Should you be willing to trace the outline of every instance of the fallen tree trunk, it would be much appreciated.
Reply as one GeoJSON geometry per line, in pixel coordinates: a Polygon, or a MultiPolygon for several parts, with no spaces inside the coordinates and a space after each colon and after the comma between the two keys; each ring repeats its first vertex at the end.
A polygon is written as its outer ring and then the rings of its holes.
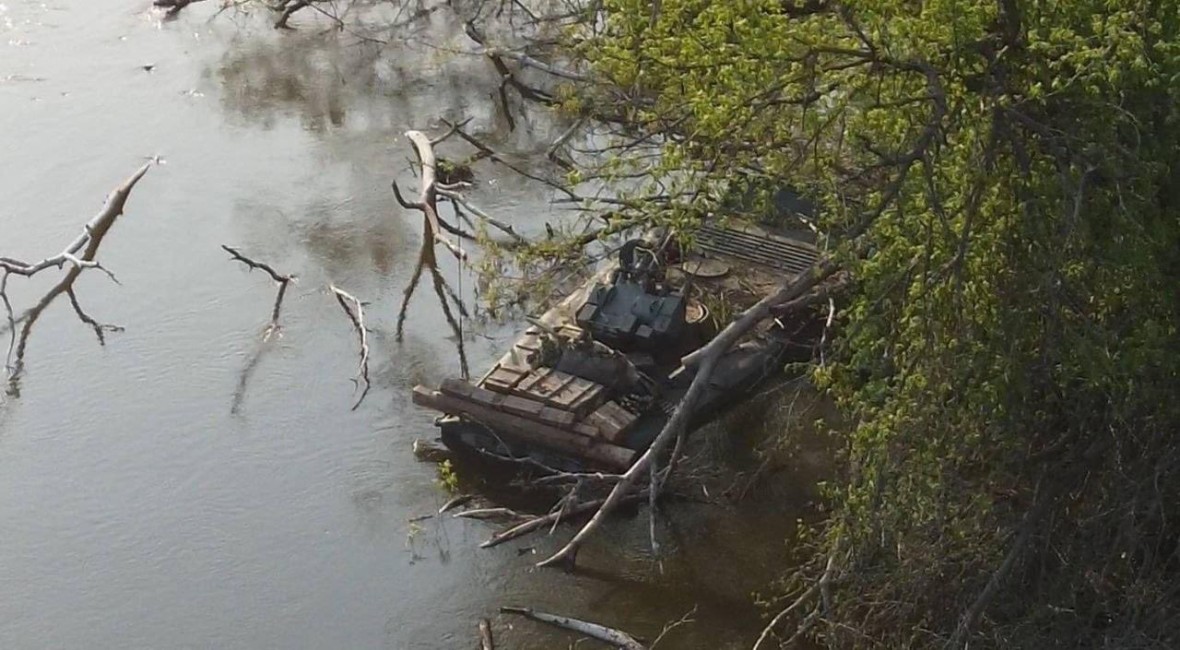
{"type": "Polygon", "coordinates": [[[646,650],[645,646],[636,638],[625,632],[599,624],[533,610],[532,608],[501,607],[501,612],[519,615],[543,623],[580,634],[584,636],[598,640],[624,650],[646,650]]]}

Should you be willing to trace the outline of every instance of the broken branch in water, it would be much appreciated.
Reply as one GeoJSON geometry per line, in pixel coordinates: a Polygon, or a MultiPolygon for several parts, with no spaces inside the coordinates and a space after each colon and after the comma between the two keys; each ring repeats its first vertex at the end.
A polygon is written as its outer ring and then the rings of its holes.
{"type": "Polygon", "coordinates": [[[527,239],[515,231],[513,226],[497,219],[493,217],[483,210],[472,204],[464,197],[456,191],[439,188],[437,193],[446,198],[458,206],[460,206],[485,222],[497,228],[509,236],[515,244],[520,244],[527,243],[527,239]]]}
{"type": "Polygon", "coordinates": [[[443,514],[453,509],[461,506],[471,501],[475,496],[471,494],[463,494],[452,498],[439,508],[438,514],[443,514]]]}
{"type": "Polygon", "coordinates": [[[481,644],[481,650],[495,650],[493,637],[491,629],[490,622],[486,619],[481,619],[479,622],[479,629],[481,644]]]}
{"type": "Polygon", "coordinates": [[[463,511],[453,514],[452,517],[457,518],[465,518],[485,520],[490,519],[520,519],[525,517],[517,512],[508,508],[498,507],[494,508],[482,508],[463,511]]]}
{"type": "Polygon", "coordinates": [[[452,124],[445,120],[441,121],[446,124],[463,140],[477,149],[479,153],[474,156],[471,162],[481,159],[486,158],[502,165],[521,176],[544,184],[564,194],[572,201],[581,203],[584,199],[567,186],[553,180],[529,172],[515,165],[482,141],[468,133],[458,124],[452,124]]]}
{"type": "Polygon", "coordinates": [[[404,291],[397,322],[396,338],[399,342],[403,339],[404,325],[408,312],[409,303],[415,291],[424,269],[429,268],[435,291],[448,324],[456,337],[462,377],[469,377],[469,371],[461,322],[455,318],[448,301],[448,296],[455,301],[461,318],[467,317],[467,313],[461,299],[442,276],[435,253],[434,243],[443,243],[461,264],[468,258],[465,252],[440,232],[442,227],[437,210],[437,161],[433,148],[434,143],[448,136],[432,140],[420,131],[410,130],[405,135],[413,143],[422,171],[420,196],[418,202],[409,202],[401,194],[395,180],[393,187],[396,199],[404,208],[420,210],[424,215],[424,239],[413,274],[404,291]]]}
{"type": "Polygon", "coordinates": [[[281,335],[281,327],[279,321],[282,306],[288,287],[297,280],[293,274],[281,274],[269,265],[249,258],[236,249],[227,245],[221,245],[222,249],[228,252],[232,259],[244,263],[251,272],[256,269],[264,271],[279,287],[273,304],[270,321],[263,331],[261,342],[254,351],[241,372],[231,405],[230,414],[237,414],[245,397],[248,382],[261,360],[264,352],[267,348],[266,344],[277,335],[281,335]]]}
{"type": "Polygon", "coordinates": [[[419,201],[413,204],[400,200],[404,206],[410,206],[423,212],[432,239],[448,248],[459,261],[467,260],[466,252],[442,233],[437,210],[437,189],[436,185],[437,163],[432,140],[421,131],[411,130],[404,134],[412,143],[420,164],[422,173],[419,201]]]}
{"type": "Polygon", "coordinates": [[[671,631],[683,625],[695,622],[694,616],[697,612],[698,606],[694,605],[692,609],[687,612],[678,620],[666,625],[661,632],[652,643],[650,647],[653,649],[660,645],[660,644],[671,631]]]}
{"type": "Polygon", "coordinates": [[[28,263],[12,258],[0,257],[0,269],[4,274],[0,287],[0,296],[6,307],[7,325],[12,331],[6,362],[10,383],[10,390],[16,390],[15,384],[23,368],[23,360],[31,329],[44,311],[62,294],[68,295],[80,320],[94,329],[100,344],[105,344],[104,332],[121,330],[117,326],[101,324],[86,314],[78,303],[74,286],[76,280],[85,269],[99,269],[115,280],[113,275],[95,259],[100,245],[124,209],[131,192],[153,163],[149,162],[143,165],[109,194],[101,210],[83,226],[83,232],[72,241],[58,254],[35,263],[28,263]],[[63,269],[68,264],[69,268],[62,279],[47,292],[38,302],[19,317],[14,317],[9,299],[6,293],[8,276],[13,274],[30,277],[50,268],[63,269]],[[21,331],[15,332],[19,323],[21,331]]]}
{"type": "Polygon", "coordinates": [[[783,646],[790,646],[804,634],[817,619],[820,612],[827,608],[827,593],[836,567],[835,562],[835,552],[828,557],[824,571],[819,580],[807,589],[790,604],[776,615],[764,628],[751,650],[760,650],[778,625],[789,615],[805,604],[817,598],[822,597],[820,607],[816,609],[803,620],[783,646]]]}
{"type": "Polygon", "coordinates": [[[353,381],[363,385],[363,390],[351,410],[357,409],[371,388],[368,363],[370,350],[368,342],[367,331],[364,321],[363,303],[354,296],[330,284],[330,289],[347,315],[358,335],[360,348],[360,357],[357,374],[353,381]]]}
{"type": "Polygon", "coordinates": [[[645,646],[637,639],[626,632],[599,624],[538,611],[529,608],[509,607],[505,606],[499,610],[503,613],[514,614],[598,640],[624,650],[646,650],[645,646]]]}
{"type": "MultiPolygon", "coordinates": [[[[532,532],[555,524],[564,519],[574,518],[601,508],[605,501],[604,498],[562,508],[549,514],[540,516],[495,534],[489,539],[481,544],[480,548],[490,548],[523,536],[532,532]]],[[[646,497],[645,493],[625,496],[625,501],[634,501],[646,497]]]]}
{"type": "Polygon", "coordinates": [[[268,340],[273,335],[279,332],[281,328],[278,322],[282,305],[288,286],[297,279],[294,275],[278,273],[274,268],[265,263],[259,262],[247,257],[235,248],[223,244],[221,248],[229,253],[233,259],[243,263],[251,270],[261,270],[268,274],[274,282],[278,283],[278,289],[272,310],[270,323],[265,330],[263,336],[264,341],[268,340]]]}

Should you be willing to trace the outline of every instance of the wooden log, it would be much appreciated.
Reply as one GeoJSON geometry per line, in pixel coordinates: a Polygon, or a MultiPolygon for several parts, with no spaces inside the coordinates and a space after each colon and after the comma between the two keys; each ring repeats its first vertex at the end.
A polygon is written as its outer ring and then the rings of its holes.
{"type": "Polygon", "coordinates": [[[595,465],[614,471],[625,470],[630,464],[634,451],[602,440],[580,435],[549,425],[499,411],[492,407],[486,406],[441,393],[422,386],[416,386],[413,391],[413,403],[447,414],[466,416],[477,422],[523,442],[550,448],[555,451],[586,460],[595,465]]]}
{"type": "Polygon", "coordinates": [[[558,615],[537,611],[529,608],[501,607],[501,612],[515,614],[588,637],[598,640],[624,650],[646,650],[645,646],[636,638],[625,632],[599,624],[558,615]]]}
{"type": "Polygon", "coordinates": [[[506,395],[482,388],[468,382],[456,379],[447,379],[442,382],[439,391],[445,394],[490,407],[502,410],[508,413],[562,428],[570,427],[577,420],[574,413],[547,406],[543,403],[517,396],[506,395]]]}
{"type": "Polygon", "coordinates": [[[451,516],[455,518],[464,518],[484,520],[491,519],[519,519],[524,516],[508,508],[497,507],[495,508],[487,508],[475,509],[458,512],[451,516]]]}
{"type": "Polygon", "coordinates": [[[449,500],[442,506],[438,509],[438,514],[443,514],[453,509],[461,506],[471,501],[475,495],[469,494],[461,494],[449,500]]]}

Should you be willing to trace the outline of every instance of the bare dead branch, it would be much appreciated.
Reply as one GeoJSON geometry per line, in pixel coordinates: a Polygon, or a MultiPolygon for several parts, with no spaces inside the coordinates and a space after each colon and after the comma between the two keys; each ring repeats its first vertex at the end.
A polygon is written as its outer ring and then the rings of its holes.
{"type": "MultiPolygon", "coordinates": [[[[835,553],[829,556],[823,573],[820,578],[773,618],[763,629],[751,650],[760,650],[777,627],[793,612],[822,595],[827,589],[835,569],[835,553]]],[[[791,637],[788,645],[799,637],[814,621],[817,616],[818,608],[801,623],[791,637]]]]}
{"type": "Polygon", "coordinates": [[[121,326],[100,323],[88,315],[81,307],[75,292],[72,287],[66,290],[67,295],[76,314],[82,322],[92,327],[101,346],[105,345],[105,338],[104,331],[118,332],[123,330],[121,326]]]}
{"type": "Polygon", "coordinates": [[[364,321],[364,314],[363,303],[354,296],[330,284],[331,290],[357,332],[360,346],[358,369],[354,382],[363,385],[363,390],[351,410],[358,408],[370,389],[369,368],[368,364],[370,351],[368,341],[367,331],[364,321]]]}
{"type": "Polygon", "coordinates": [[[547,150],[546,157],[552,162],[569,171],[573,170],[573,165],[558,155],[558,152],[565,144],[586,122],[586,118],[580,117],[571,124],[551,145],[547,150]]]}
{"type": "Polygon", "coordinates": [[[273,9],[281,11],[280,15],[274,24],[274,29],[290,29],[288,22],[291,16],[298,11],[311,5],[309,0],[281,0],[273,9]]]}
{"type": "Polygon", "coordinates": [[[687,612],[679,619],[665,626],[661,632],[649,647],[653,649],[657,647],[671,631],[683,625],[694,622],[693,616],[697,613],[698,606],[694,605],[692,609],[687,612]]]}
{"type": "Polygon", "coordinates": [[[500,612],[519,615],[529,619],[570,631],[598,640],[624,650],[646,650],[645,646],[633,636],[620,630],[599,624],[533,610],[529,608],[507,607],[501,607],[500,612]]]}
{"type": "Polygon", "coordinates": [[[485,222],[493,226],[506,234],[517,244],[527,243],[527,239],[515,231],[513,226],[497,219],[493,217],[483,210],[472,204],[457,192],[449,190],[439,189],[438,193],[457,205],[461,206],[469,212],[485,222]]]}
{"type": "Polygon", "coordinates": [[[83,226],[83,232],[56,255],[32,264],[7,257],[0,257],[0,268],[5,272],[0,290],[7,314],[7,325],[12,331],[7,361],[10,389],[14,389],[23,368],[23,360],[32,328],[43,313],[61,294],[67,294],[80,320],[94,329],[100,343],[105,343],[104,332],[120,330],[115,326],[101,324],[82,310],[74,292],[74,283],[84,270],[93,268],[101,270],[114,280],[113,274],[99,263],[96,258],[100,245],[124,209],[131,192],[153,163],[149,161],[135,171],[130,177],[110,192],[100,211],[83,226]],[[12,274],[30,277],[50,268],[64,269],[67,264],[71,265],[63,277],[32,307],[19,318],[13,316],[10,302],[6,293],[8,276],[12,274]],[[16,332],[17,323],[21,324],[20,333],[16,332]]]}
{"type": "Polygon", "coordinates": [[[284,298],[289,285],[296,281],[296,276],[289,274],[281,274],[268,264],[256,261],[246,256],[236,249],[227,245],[220,246],[229,253],[233,259],[242,262],[251,270],[261,270],[269,275],[274,282],[278,284],[278,290],[273,304],[270,322],[263,335],[263,341],[267,340],[281,329],[278,322],[284,298]]]}
{"type": "MultiPolygon", "coordinates": [[[[536,518],[500,532],[481,544],[480,548],[490,548],[523,536],[552,525],[559,521],[577,517],[597,510],[603,506],[605,499],[598,499],[570,506],[536,518]]],[[[645,498],[647,494],[633,494],[625,497],[623,502],[630,502],[645,498]]]]}
{"type": "Polygon", "coordinates": [[[461,511],[452,515],[453,518],[464,518],[485,520],[488,519],[521,519],[526,516],[508,508],[497,507],[495,508],[483,508],[461,511]]]}
{"type": "Polygon", "coordinates": [[[591,80],[587,76],[574,72],[562,69],[547,63],[538,60],[523,53],[504,48],[489,46],[485,35],[480,32],[473,21],[468,21],[465,25],[465,34],[482,47],[482,53],[491,59],[498,59],[507,58],[515,61],[524,66],[532,68],[553,76],[572,81],[585,82],[591,80]]]}
{"type": "Polygon", "coordinates": [[[392,183],[392,188],[396,199],[401,206],[406,209],[424,210],[422,203],[412,202],[405,200],[395,179],[392,183]]]}
{"type": "Polygon", "coordinates": [[[453,509],[461,506],[471,501],[475,495],[471,494],[462,494],[452,498],[439,508],[438,514],[443,514],[453,509]]]}
{"type": "MultiPolygon", "coordinates": [[[[455,128],[454,133],[480,151],[476,159],[487,158],[504,166],[522,176],[542,183],[566,195],[570,199],[576,202],[580,202],[584,199],[567,187],[550,179],[530,173],[511,163],[493,149],[461,128],[455,128]]],[[[443,124],[455,127],[444,119],[443,124]]]]}
{"type": "Polygon", "coordinates": [[[61,253],[31,265],[8,257],[0,257],[0,267],[14,274],[25,276],[31,276],[50,267],[62,268],[72,257],[76,258],[79,251],[83,251],[80,261],[87,263],[94,262],[93,256],[97,251],[98,245],[118,217],[122,215],[126,201],[135,185],[145,175],[153,163],[149,162],[141,166],[135,173],[109,194],[101,210],[83,226],[83,232],[71,242],[61,253]]]}
{"type": "Polygon", "coordinates": [[[487,619],[481,619],[479,622],[479,630],[481,645],[481,650],[495,650],[494,642],[492,633],[490,623],[487,619]]]}
{"type": "MultiPolygon", "coordinates": [[[[436,179],[437,171],[437,162],[431,139],[419,130],[406,131],[405,135],[412,143],[422,169],[420,199],[414,207],[422,211],[427,222],[429,231],[433,240],[446,246],[459,261],[466,261],[467,255],[459,246],[449,240],[441,231],[436,201],[437,197],[436,179]]],[[[461,129],[455,128],[456,132],[461,133],[461,129]]]]}
{"type": "Polygon", "coordinates": [[[448,131],[442,135],[432,139],[430,141],[431,146],[436,146],[451,137],[460,129],[467,124],[471,122],[472,118],[470,117],[452,125],[448,131]]]}

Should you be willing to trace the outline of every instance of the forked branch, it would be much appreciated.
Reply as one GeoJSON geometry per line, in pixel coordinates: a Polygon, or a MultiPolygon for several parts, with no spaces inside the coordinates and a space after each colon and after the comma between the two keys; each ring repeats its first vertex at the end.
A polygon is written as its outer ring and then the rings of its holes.
{"type": "Polygon", "coordinates": [[[256,261],[246,256],[236,249],[227,245],[220,246],[230,254],[233,259],[243,263],[251,270],[257,269],[267,273],[278,286],[278,290],[273,304],[270,322],[263,334],[263,341],[267,340],[280,331],[280,326],[278,322],[284,298],[290,284],[294,283],[297,278],[293,275],[280,273],[266,263],[256,261]]]}
{"type": "Polygon", "coordinates": [[[15,390],[15,384],[23,368],[24,355],[32,328],[43,312],[61,295],[66,294],[80,320],[94,329],[100,344],[105,344],[104,332],[120,330],[117,326],[101,324],[83,311],[75,293],[75,282],[85,269],[98,269],[117,282],[113,274],[97,261],[97,254],[103,240],[123,211],[132,190],[154,163],[150,162],[143,165],[110,193],[100,211],[83,226],[83,231],[59,253],[35,263],[29,263],[9,257],[0,257],[0,270],[4,271],[0,284],[0,299],[5,305],[7,327],[11,332],[6,362],[10,383],[10,389],[15,390]],[[14,316],[10,300],[6,293],[8,276],[13,275],[31,277],[48,269],[66,269],[65,274],[38,302],[19,317],[14,316]]]}

